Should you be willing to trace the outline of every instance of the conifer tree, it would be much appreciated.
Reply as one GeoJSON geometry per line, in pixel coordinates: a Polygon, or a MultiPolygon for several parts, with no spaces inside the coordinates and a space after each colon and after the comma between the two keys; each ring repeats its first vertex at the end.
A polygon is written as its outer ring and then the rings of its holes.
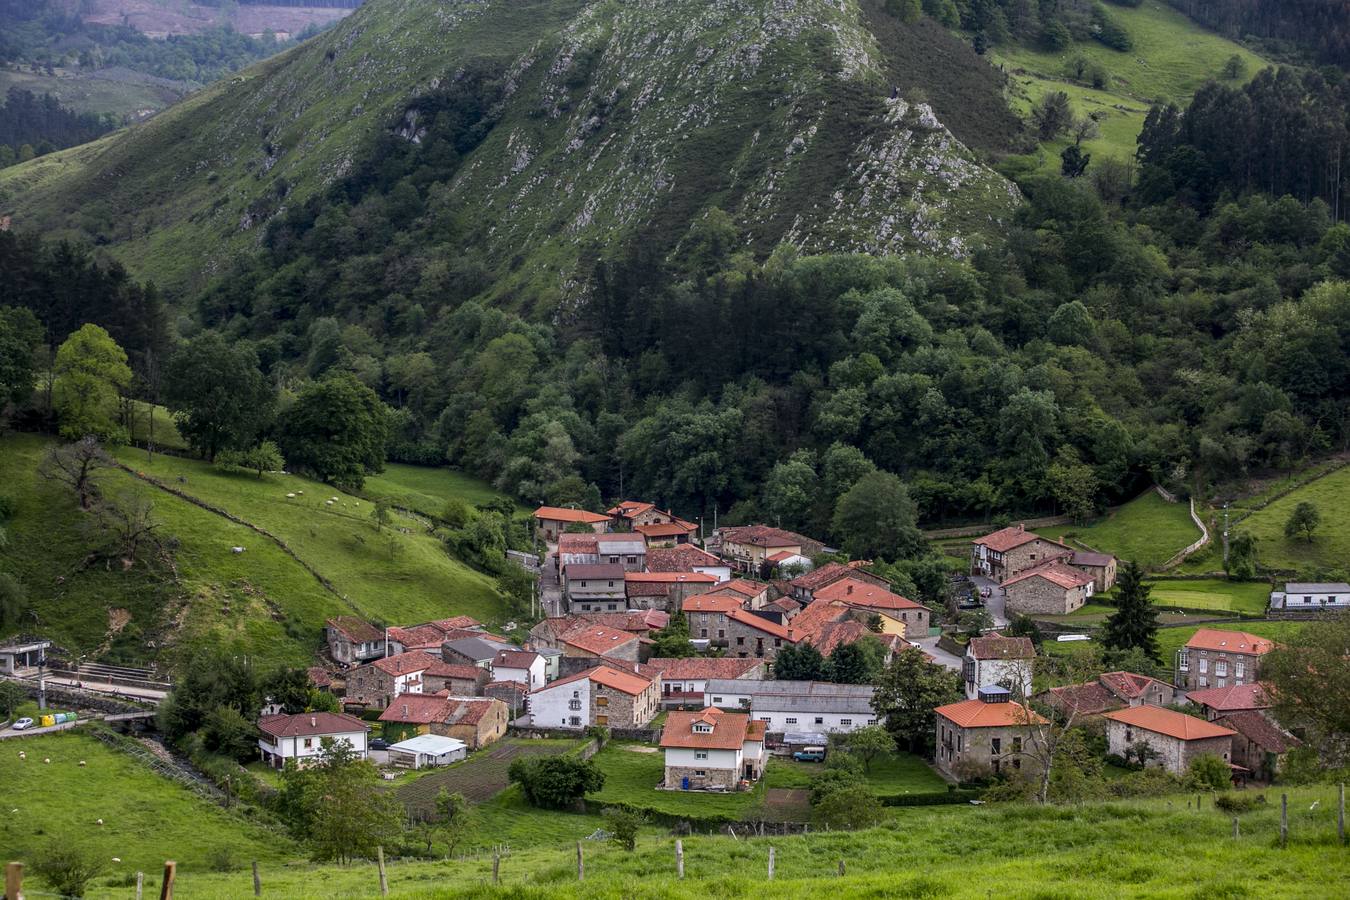
{"type": "Polygon", "coordinates": [[[1102,642],[1107,649],[1119,650],[1140,649],[1151,659],[1160,660],[1160,654],[1157,641],[1158,615],[1150,596],[1150,586],[1144,583],[1142,570],[1136,562],[1130,561],[1122,569],[1117,583],[1118,589],[1117,610],[1105,621],[1102,642]]]}

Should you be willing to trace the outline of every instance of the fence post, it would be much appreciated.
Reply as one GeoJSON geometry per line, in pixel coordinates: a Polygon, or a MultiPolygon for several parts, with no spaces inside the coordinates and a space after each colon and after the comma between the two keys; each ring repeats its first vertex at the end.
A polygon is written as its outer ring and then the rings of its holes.
{"type": "Polygon", "coordinates": [[[5,900],[21,900],[22,890],[23,863],[15,861],[7,864],[5,876],[5,900]]]}
{"type": "Polygon", "coordinates": [[[135,896],[136,900],[142,900],[142,895],[144,878],[144,874],[141,870],[136,873],[136,891],[135,896]]]}
{"type": "Polygon", "coordinates": [[[768,880],[773,880],[775,872],[775,849],[771,844],[768,849],[768,880]]]}
{"type": "Polygon", "coordinates": [[[1343,782],[1338,786],[1338,841],[1342,844],[1346,842],[1345,819],[1345,786],[1343,782]]]}
{"type": "Polygon", "coordinates": [[[584,881],[584,858],[583,845],[581,841],[577,841],[577,876],[579,881],[584,881]]]}
{"type": "Polygon", "coordinates": [[[846,867],[845,860],[841,858],[838,864],[838,873],[839,877],[844,877],[846,873],[846,867]]]}
{"type": "Polygon", "coordinates": [[[1281,794],[1281,814],[1280,837],[1281,848],[1285,846],[1287,842],[1288,830],[1288,802],[1287,793],[1281,794]]]}
{"type": "Polygon", "coordinates": [[[677,839],[675,843],[675,852],[677,876],[680,880],[684,878],[684,853],[682,840],[677,839]]]}
{"type": "Polygon", "coordinates": [[[255,897],[260,897],[262,893],[261,883],[258,863],[255,859],[252,863],[253,888],[255,897]]]}
{"type": "Polygon", "coordinates": [[[499,871],[500,873],[500,850],[499,846],[494,846],[492,873],[492,880],[494,885],[499,884],[500,880],[499,871]]]}
{"type": "Polygon", "coordinates": [[[1233,839],[1237,841],[1240,837],[1240,826],[1238,817],[1233,817],[1233,839]]]}
{"type": "Polygon", "coordinates": [[[164,865],[163,881],[161,887],[160,896],[160,900],[172,900],[173,894],[173,887],[176,874],[176,862],[172,861],[166,861],[164,865]]]}
{"type": "Polygon", "coordinates": [[[379,880],[381,896],[388,896],[388,887],[384,856],[382,845],[377,845],[377,863],[379,880]]]}

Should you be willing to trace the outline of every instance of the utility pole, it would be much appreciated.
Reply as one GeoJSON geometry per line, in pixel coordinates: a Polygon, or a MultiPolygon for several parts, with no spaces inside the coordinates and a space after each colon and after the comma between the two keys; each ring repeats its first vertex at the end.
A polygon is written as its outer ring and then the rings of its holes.
{"type": "Polygon", "coordinates": [[[1229,554],[1229,503],[1225,500],[1224,507],[1223,544],[1223,560],[1226,566],[1228,562],[1229,554]]]}

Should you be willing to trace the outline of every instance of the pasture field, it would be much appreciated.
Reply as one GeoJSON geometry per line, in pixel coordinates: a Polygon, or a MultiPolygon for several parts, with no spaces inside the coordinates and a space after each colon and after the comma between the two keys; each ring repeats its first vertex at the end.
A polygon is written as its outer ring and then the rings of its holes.
{"type": "Polygon", "coordinates": [[[442,788],[451,793],[460,793],[470,802],[483,803],[508,787],[507,770],[514,759],[521,756],[549,756],[563,754],[578,747],[581,741],[561,739],[527,739],[505,738],[455,764],[424,774],[399,788],[397,792],[398,799],[413,811],[434,812],[435,799],[442,788]]]}
{"type": "Polygon", "coordinates": [[[1245,530],[1256,536],[1258,564],[1264,569],[1286,570],[1305,573],[1316,581],[1315,573],[1350,569],[1350,531],[1340,519],[1340,512],[1350,507],[1350,467],[1343,467],[1302,486],[1230,526],[1230,530],[1245,530]],[[1321,525],[1310,542],[1298,537],[1290,538],[1284,535],[1285,523],[1299,502],[1312,502],[1321,514],[1321,525]]]}
{"type": "MultiPolygon", "coordinates": [[[[371,499],[386,499],[393,505],[414,511],[428,517],[439,517],[448,499],[458,499],[471,507],[504,497],[488,484],[469,475],[447,468],[388,463],[384,472],[367,478],[361,494],[371,499]]],[[[518,510],[524,512],[524,507],[517,504],[518,510]]]]}
{"type": "Polygon", "coordinates": [[[1103,518],[1082,526],[1055,526],[1036,530],[1044,537],[1058,540],[1063,537],[1098,551],[1114,554],[1120,561],[1136,561],[1147,570],[1155,568],[1200,537],[1200,532],[1191,519],[1186,503],[1168,503],[1153,491],[1148,491],[1103,518]]]}

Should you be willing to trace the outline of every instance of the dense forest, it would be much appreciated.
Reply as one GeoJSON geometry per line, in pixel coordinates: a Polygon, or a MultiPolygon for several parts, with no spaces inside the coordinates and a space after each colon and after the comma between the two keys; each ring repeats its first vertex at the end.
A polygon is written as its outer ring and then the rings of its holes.
{"type": "Polygon", "coordinates": [[[1266,44],[1289,50],[1301,49],[1317,61],[1342,66],[1350,64],[1350,3],[1345,0],[1167,0],[1170,4],[1196,20],[1232,38],[1258,37],[1266,44]]]}
{"type": "MultiPolygon", "coordinates": [[[[1095,0],[921,0],[900,0],[899,6],[919,7],[926,14],[952,28],[958,27],[973,34],[976,50],[981,53],[986,46],[1018,42],[1054,51],[1067,49],[1074,41],[1095,40],[1115,50],[1126,51],[1132,48],[1133,40],[1104,4],[1095,0]]],[[[1142,0],[1111,0],[1118,6],[1138,6],[1142,0]]]]}
{"type": "Polygon", "coordinates": [[[117,125],[106,116],[74,112],[62,106],[58,100],[49,94],[39,96],[23,89],[11,88],[4,102],[0,104],[0,168],[60,149],[90,141],[112,129],[117,125]]]}

